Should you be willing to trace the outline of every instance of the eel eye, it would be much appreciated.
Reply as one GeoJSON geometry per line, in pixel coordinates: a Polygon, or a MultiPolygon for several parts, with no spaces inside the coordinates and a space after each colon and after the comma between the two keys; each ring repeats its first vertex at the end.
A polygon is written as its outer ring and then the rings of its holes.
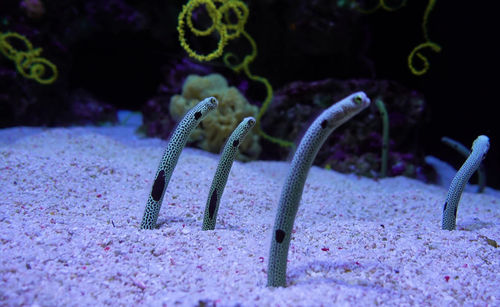
{"type": "Polygon", "coordinates": [[[360,104],[363,102],[363,97],[362,99],[361,95],[356,95],[353,99],[354,102],[359,105],[360,104]]]}

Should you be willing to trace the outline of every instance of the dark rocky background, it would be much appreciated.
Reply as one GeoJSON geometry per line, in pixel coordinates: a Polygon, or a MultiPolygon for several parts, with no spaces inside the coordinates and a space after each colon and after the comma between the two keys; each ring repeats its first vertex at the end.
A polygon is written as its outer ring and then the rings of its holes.
{"type": "MultiPolygon", "coordinates": [[[[259,55],[251,66],[252,72],[268,78],[281,101],[290,100],[290,87],[310,90],[315,81],[334,82],[338,89],[351,90],[354,83],[378,96],[399,97],[398,110],[409,110],[398,117],[411,131],[399,127],[390,133],[395,142],[391,146],[397,157],[419,166],[424,155],[431,154],[458,167],[464,158],[439,142],[442,136],[448,136],[469,146],[480,133],[490,136],[491,148],[485,162],[490,186],[500,188],[500,132],[497,113],[498,61],[499,48],[495,44],[499,27],[494,4],[488,1],[482,3],[438,1],[429,18],[428,29],[431,40],[442,46],[442,53],[427,52],[431,67],[426,75],[412,76],[407,66],[407,57],[411,49],[423,41],[421,23],[426,1],[408,0],[406,6],[393,12],[379,10],[371,14],[363,14],[338,4],[342,1],[247,1],[251,13],[246,28],[258,44],[259,55]],[[411,110],[411,97],[418,97],[425,102],[423,109],[416,113],[411,110]]],[[[243,89],[246,81],[245,75],[237,75],[218,61],[196,64],[187,60],[185,51],[179,46],[176,28],[178,15],[184,1],[93,0],[39,1],[23,1],[3,0],[0,4],[0,32],[14,31],[24,35],[37,47],[43,47],[42,56],[55,63],[59,70],[59,79],[53,85],[41,85],[18,75],[13,63],[0,54],[0,127],[23,125],[46,126],[101,123],[115,120],[117,108],[149,112],[144,117],[162,121],[160,128],[148,132],[166,137],[175,123],[169,122],[167,113],[163,119],[151,115],[164,113],[170,96],[179,93],[186,74],[217,72],[222,73],[230,83],[243,89]]],[[[250,83],[244,93],[251,102],[257,104],[266,96],[261,86],[250,83]]],[[[378,147],[368,148],[369,144],[377,141],[377,135],[364,138],[367,147],[352,149],[378,153],[378,147]]],[[[269,130],[279,119],[270,109],[263,122],[269,130]]],[[[242,54],[249,50],[244,41],[230,43],[229,48],[242,54]]],[[[267,144],[269,158],[287,156],[286,152],[267,144]]],[[[196,48],[213,48],[208,41],[193,43],[196,48]]],[[[328,163],[330,155],[325,151],[319,164],[328,163]]],[[[364,127],[353,126],[341,131],[358,131],[364,127]]],[[[304,92],[305,106],[312,97],[304,92]]],[[[369,128],[379,134],[380,126],[375,125],[369,128]]],[[[357,123],[370,122],[368,114],[357,123]]],[[[297,101],[293,101],[295,109],[301,106],[297,101]]],[[[331,141],[339,141],[339,136],[334,136],[331,141]]],[[[323,95],[335,95],[324,90],[323,95]]],[[[374,1],[364,1],[369,6],[374,1]]],[[[311,115],[318,111],[310,109],[311,115]]]]}

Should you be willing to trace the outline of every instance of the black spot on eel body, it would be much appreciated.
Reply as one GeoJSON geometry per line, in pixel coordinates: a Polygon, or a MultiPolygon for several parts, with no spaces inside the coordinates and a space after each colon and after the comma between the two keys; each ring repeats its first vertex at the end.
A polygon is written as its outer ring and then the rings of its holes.
{"type": "Polygon", "coordinates": [[[209,218],[212,219],[215,212],[217,200],[217,189],[214,189],[210,198],[209,209],[209,218]]]}
{"type": "Polygon", "coordinates": [[[164,170],[161,170],[158,174],[158,175],[154,182],[152,190],[151,195],[153,199],[154,200],[158,202],[160,199],[164,189],[165,183],[165,174],[164,170]]]}
{"type": "Polygon", "coordinates": [[[445,211],[447,207],[447,202],[445,202],[444,206],[443,211],[445,211]]]}
{"type": "Polygon", "coordinates": [[[327,127],[328,123],[328,122],[329,121],[325,120],[321,122],[321,126],[323,129],[327,127]]]}
{"type": "Polygon", "coordinates": [[[194,116],[197,121],[202,115],[203,114],[199,111],[195,113],[194,116]]]}
{"type": "Polygon", "coordinates": [[[277,231],[276,229],[275,238],[276,242],[281,243],[283,242],[285,236],[285,232],[283,230],[279,229],[277,231]]]}
{"type": "Polygon", "coordinates": [[[454,212],[454,215],[456,219],[457,211],[458,205],[457,207],[456,205],[454,212]]]}
{"type": "Polygon", "coordinates": [[[233,147],[237,147],[239,144],[239,140],[235,140],[234,142],[233,140],[233,147]]]}

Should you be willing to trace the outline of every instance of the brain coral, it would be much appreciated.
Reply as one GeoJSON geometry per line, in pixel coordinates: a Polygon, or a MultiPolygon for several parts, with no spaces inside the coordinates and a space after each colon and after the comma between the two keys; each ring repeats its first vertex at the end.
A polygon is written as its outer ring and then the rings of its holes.
{"type": "MultiPolygon", "coordinates": [[[[192,133],[188,141],[196,143],[199,148],[215,153],[219,153],[225,142],[231,133],[244,118],[250,116],[257,117],[258,108],[250,104],[244,96],[233,86],[229,87],[225,78],[219,74],[211,74],[206,76],[190,75],[185,80],[181,95],[176,95],[172,96],[169,107],[171,117],[176,121],[180,121],[185,113],[203,99],[210,96],[216,97],[219,102],[217,109],[208,115],[192,133]]],[[[261,150],[259,143],[259,137],[254,131],[250,131],[245,140],[240,146],[240,151],[241,155],[237,158],[245,160],[257,158],[261,150]]]]}

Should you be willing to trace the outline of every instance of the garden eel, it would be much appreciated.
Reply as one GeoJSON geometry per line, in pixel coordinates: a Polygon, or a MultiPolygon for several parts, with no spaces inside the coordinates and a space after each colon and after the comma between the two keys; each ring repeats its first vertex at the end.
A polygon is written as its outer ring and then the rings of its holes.
{"type": "Polygon", "coordinates": [[[389,140],[389,117],[385,105],[381,99],[376,99],[375,104],[379,111],[382,121],[383,130],[382,135],[382,147],[381,162],[381,166],[380,177],[384,179],[387,175],[388,162],[389,140]]]}
{"type": "Polygon", "coordinates": [[[202,230],[214,230],[215,226],[220,202],[225,186],[227,182],[230,170],[239,147],[252,127],[255,125],[256,120],[252,117],[245,117],[243,120],[232,133],[226,142],[221,155],[211,186],[205,209],[202,230]]]}
{"type": "MultiPolygon", "coordinates": [[[[454,149],[461,154],[466,158],[470,155],[471,152],[472,151],[462,144],[448,137],[445,136],[441,138],[441,141],[445,144],[454,149]]],[[[484,189],[486,185],[486,175],[484,167],[485,166],[481,163],[477,171],[478,179],[478,184],[477,193],[481,193],[484,192],[484,189]]]]}
{"type": "Polygon", "coordinates": [[[269,255],[267,287],[286,287],[286,272],[288,251],[294,222],[308,172],[316,155],[320,148],[332,131],[347,121],[370,104],[370,100],[364,92],[358,92],[348,96],[340,101],[331,106],[320,114],[310,126],[303,137],[293,158],[287,177],[283,186],[272,233],[271,246],[269,255]]]}
{"type": "Polygon", "coordinates": [[[480,134],[472,144],[472,152],[466,160],[453,179],[450,185],[447,195],[443,210],[442,223],[442,230],[454,230],[456,227],[456,219],[458,204],[466,184],[472,175],[478,168],[488,152],[489,146],[489,137],[480,134]]]}
{"type": "Polygon", "coordinates": [[[187,142],[188,138],[192,131],[208,113],[217,107],[219,101],[214,97],[208,97],[200,102],[186,113],[175,129],[168,143],[159,165],[151,191],[145,209],[140,228],[145,229],[154,229],[156,225],[164,194],[167,187],[173,171],[178,161],[181,152],[187,142]]]}

